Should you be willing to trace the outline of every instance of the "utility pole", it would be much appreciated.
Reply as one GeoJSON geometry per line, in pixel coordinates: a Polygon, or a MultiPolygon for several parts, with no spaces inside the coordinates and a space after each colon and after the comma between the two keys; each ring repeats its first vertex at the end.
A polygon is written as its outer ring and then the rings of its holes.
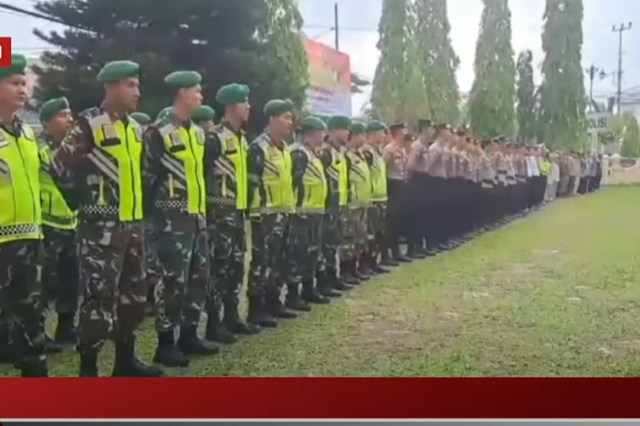
{"type": "Polygon", "coordinates": [[[614,24],[613,28],[613,32],[618,32],[619,34],[618,66],[617,97],[617,113],[620,114],[621,106],[622,82],[622,73],[623,75],[622,66],[622,56],[623,32],[632,28],[632,22],[626,23],[628,24],[622,23],[617,28],[614,24]]]}
{"type": "Polygon", "coordinates": [[[602,80],[607,74],[601,69],[592,64],[590,67],[585,70],[589,77],[589,102],[590,100],[589,110],[593,112],[593,106],[594,102],[593,97],[593,88],[595,77],[598,76],[602,80]]]}
{"type": "Polygon", "coordinates": [[[335,41],[335,50],[338,51],[340,50],[339,37],[340,32],[339,31],[339,7],[337,1],[334,5],[334,19],[335,41]]]}

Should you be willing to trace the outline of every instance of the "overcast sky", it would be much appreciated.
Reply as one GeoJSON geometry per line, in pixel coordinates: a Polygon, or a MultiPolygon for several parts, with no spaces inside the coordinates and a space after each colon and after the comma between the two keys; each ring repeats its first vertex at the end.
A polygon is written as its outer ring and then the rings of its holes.
{"type": "MultiPolygon", "coordinates": [[[[640,0],[583,0],[585,6],[583,64],[586,69],[592,63],[610,73],[617,71],[618,34],[612,32],[612,25],[627,22],[635,16],[640,18],[640,0]]],[[[340,12],[340,49],[350,55],[353,71],[366,78],[372,78],[379,56],[376,46],[377,38],[377,26],[381,11],[381,0],[337,0],[340,12]]],[[[461,60],[458,79],[461,90],[468,91],[473,81],[473,60],[482,9],[482,0],[448,0],[449,17],[452,27],[451,36],[454,48],[461,60]]],[[[536,66],[543,60],[540,38],[544,0],[509,0],[512,13],[513,45],[515,52],[525,49],[532,49],[536,66]]],[[[37,19],[18,15],[0,10],[0,36],[12,36],[14,51],[21,50],[26,53],[37,53],[47,46],[31,33],[34,28],[54,29],[58,26],[37,19]]],[[[297,0],[305,21],[305,31],[309,37],[330,45],[334,44],[333,23],[333,0],[297,0]]],[[[631,30],[624,33],[623,62],[623,89],[640,85],[640,20],[631,30]]],[[[610,95],[615,92],[615,81],[612,75],[602,81],[597,81],[594,87],[594,95],[610,95]]],[[[7,3],[31,10],[36,0],[11,0],[7,3]]],[[[357,95],[354,101],[354,113],[358,112],[368,98],[368,94],[357,95]]]]}

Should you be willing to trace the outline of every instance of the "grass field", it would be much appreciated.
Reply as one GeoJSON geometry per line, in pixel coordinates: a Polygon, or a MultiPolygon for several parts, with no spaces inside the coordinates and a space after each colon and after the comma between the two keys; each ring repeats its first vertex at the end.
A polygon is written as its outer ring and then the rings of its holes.
{"type": "MultiPolygon", "coordinates": [[[[312,313],[259,336],[244,339],[216,357],[193,360],[189,369],[168,371],[170,375],[183,376],[575,376],[637,376],[640,372],[640,211],[638,204],[640,188],[612,188],[595,195],[560,201],[527,218],[485,235],[454,252],[397,269],[390,275],[375,279],[329,306],[316,308],[312,313]]],[[[52,375],[57,376],[77,375],[77,357],[70,351],[51,358],[52,375]]],[[[146,361],[152,359],[155,342],[150,320],[142,331],[139,352],[146,361]]],[[[113,349],[107,346],[102,357],[102,374],[110,373],[113,349]]],[[[2,367],[0,375],[15,375],[10,367],[2,367]]]]}

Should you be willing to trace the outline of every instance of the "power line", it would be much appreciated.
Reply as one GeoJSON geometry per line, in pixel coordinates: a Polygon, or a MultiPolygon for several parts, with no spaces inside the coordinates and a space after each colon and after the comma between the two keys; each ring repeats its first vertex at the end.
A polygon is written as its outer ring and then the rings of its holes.
{"type": "Polygon", "coordinates": [[[79,26],[72,25],[57,18],[40,13],[28,10],[8,4],[0,2],[0,11],[7,12],[7,11],[12,12],[23,15],[40,19],[78,29],[89,30],[90,29],[79,26]]]}

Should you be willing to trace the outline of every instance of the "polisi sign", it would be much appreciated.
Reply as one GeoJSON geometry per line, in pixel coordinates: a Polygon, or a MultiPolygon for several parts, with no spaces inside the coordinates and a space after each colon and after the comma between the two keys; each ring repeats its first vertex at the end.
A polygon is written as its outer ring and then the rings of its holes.
{"type": "Polygon", "coordinates": [[[608,131],[611,120],[611,113],[587,113],[588,127],[588,131],[591,132],[600,133],[608,131]]]}

